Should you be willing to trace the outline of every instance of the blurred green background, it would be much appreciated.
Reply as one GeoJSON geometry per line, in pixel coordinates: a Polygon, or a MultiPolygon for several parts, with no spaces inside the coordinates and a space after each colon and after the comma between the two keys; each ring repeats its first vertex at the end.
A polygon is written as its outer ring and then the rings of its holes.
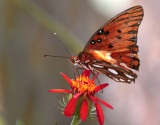
{"type": "MultiPolygon", "coordinates": [[[[69,125],[72,119],[62,115],[57,107],[59,106],[57,96],[62,94],[47,93],[49,89],[59,88],[66,89],[70,87],[60,74],[61,71],[70,78],[74,78],[72,66],[69,60],[58,58],[44,58],[43,55],[48,54],[60,56],[69,56],[64,47],[64,46],[75,56],[79,53],[95,31],[108,20],[115,15],[128,8],[139,4],[143,6],[145,15],[139,30],[138,37],[138,44],[140,49],[139,56],[141,61],[140,70],[135,84],[119,84],[101,75],[100,77],[101,83],[109,83],[110,85],[105,89],[103,93],[99,93],[99,96],[113,106],[115,110],[111,110],[103,107],[105,118],[105,125],[160,125],[160,59],[160,38],[159,31],[160,13],[160,0],[133,0],[62,0],[0,0],[0,82],[0,125],[15,125],[17,120],[22,120],[27,125],[53,125],[57,122],[58,125],[69,125]],[[56,32],[57,36],[52,35],[56,32]]],[[[94,121],[86,121],[81,125],[98,125],[97,119],[94,121]]]]}

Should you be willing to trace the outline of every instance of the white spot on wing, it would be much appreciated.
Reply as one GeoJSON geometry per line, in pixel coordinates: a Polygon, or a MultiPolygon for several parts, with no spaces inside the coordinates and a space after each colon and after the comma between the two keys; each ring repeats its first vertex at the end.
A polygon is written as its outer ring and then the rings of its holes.
{"type": "Polygon", "coordinates": [[[118,74],[118,72],[113,69],[108,68],[108,72],[109,71],[114,74],[118,74]]]}
{"type": "Polygon", "coordinates": [[[124,82],[126,80],[120,79],[121,82],[124,82]]]}
{"type": "Polygon", "coordinates": [[[119,80],[117,78],[113,78],[114,80],[118,82],[119,80]]]}
{"type": "Polygon", "coordinates": [[[104,68],[104,66],[100,66],[100,65],[93,64],[94,67],[103,68],[104,68]]]}
{"type": "Polygon", "coordinates": [[[128,69],[127,65],[124,63],[120,63],[121,66],[123,66],[128,69]]]}
{"type": "Polygon", "coordinates": [[[131,82],[131,80],[129,79],[126,81],[131,82]]]}
{"type": "Polygon", "coordinates": [[[131,79],[134,79],[134,77],[127,74],[125,74],[125,76],[131,79]]]}

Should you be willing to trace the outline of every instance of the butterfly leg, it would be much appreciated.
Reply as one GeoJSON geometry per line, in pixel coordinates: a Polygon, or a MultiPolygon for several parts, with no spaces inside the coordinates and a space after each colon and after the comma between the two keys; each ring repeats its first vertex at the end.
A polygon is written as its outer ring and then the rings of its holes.
{"type": "MultiPolygon", "coordinates": [[[[90,70],[93,75],[93,78],[96,76],[94,72],[94,69],[93,71],[91,70],[90,70]]],[[[98,75],[97,78],[96,78],[98,82],[98,83],[101,87],[101,84],[98,78],[98,75]]],[[[103,90],[102,88],[102,92],[103,94],[103,90]]]]}
{"type": "Polygon", "coordinates": [[[83,74],[84,68],[78,67],[76,67],[76,68],[78,75],[79,76],[80,76],[79,69],[81,69],[83,74]]]}
{"type": "Polygon", "coordinates": [[[93,79],[95,75],[94,70],[93,69],[93,74],[92,72],[93,75],[93,79]]]}
{"type": "Polygon", "coordinates": [[[76,79],[76,77],[74,65],[73,66],[73,71],[75,79],[76,79]]]}
{"type": "MultiPolygon", "coordinates": [[[[94,72],[95,71],[90,70],[93,75],[93,78],[96,76],[94,72]]],[[[100,82],[98,78],[98,75],[97,78],[96,78],[99,84],[100,84],[100,82]]]]}
{"type": "Polygon", "coordinates": [[[78,75],[79,76],[80,76],[79,71],[79,69],[81,68],[77,67],[76,68],[78,75]]]}

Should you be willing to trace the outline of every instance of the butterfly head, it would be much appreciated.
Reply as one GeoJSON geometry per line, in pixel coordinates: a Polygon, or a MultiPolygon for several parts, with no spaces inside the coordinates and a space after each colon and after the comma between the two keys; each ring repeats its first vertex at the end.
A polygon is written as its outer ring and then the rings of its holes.
{"type": "Polygon", "coordinates": [[[72,64],[76,65],[80,63],[79,62],[78,58],[73,56],[74,57],[69,57],[70,60],[72,64]]]}

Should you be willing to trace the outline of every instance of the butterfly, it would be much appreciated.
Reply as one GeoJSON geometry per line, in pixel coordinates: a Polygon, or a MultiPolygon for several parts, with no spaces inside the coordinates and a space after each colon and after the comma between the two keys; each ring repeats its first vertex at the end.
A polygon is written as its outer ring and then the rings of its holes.
{"type": "Polygon", "coordinates": [[[137,35],[139,26],[143,18],[144,14],[144,12],[142,6],[138,5],[130,8],[122,12],[111,19],[107,22],[94,33],[87,43],[82,52],[79,53],[77,57],[71,57],[69,58],[71,62],[75,65],[79,65],[83,68],[88,69],[92,71],[96,71],[105,75],[114,80],[118,82],[131,83],[132,81],[135,82],[136,77],[137,79],[137,74],[131,70],[139,70],[140,61],[138,57],[137,35]]]}

